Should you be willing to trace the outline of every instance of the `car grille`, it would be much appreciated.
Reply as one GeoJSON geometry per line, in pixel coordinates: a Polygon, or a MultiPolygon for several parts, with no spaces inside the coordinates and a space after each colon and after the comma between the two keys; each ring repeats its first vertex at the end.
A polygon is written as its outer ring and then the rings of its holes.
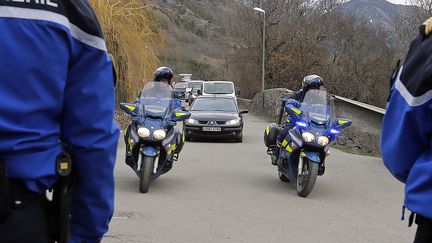
{"type": "Polygon", "coordinates": [[[226,122],[224,121],[213,121],[214,122],[217,124],[211,124],[212,121],[204,121],[199,121],[199,124],[204,125],[225,125],[226,122]]]}

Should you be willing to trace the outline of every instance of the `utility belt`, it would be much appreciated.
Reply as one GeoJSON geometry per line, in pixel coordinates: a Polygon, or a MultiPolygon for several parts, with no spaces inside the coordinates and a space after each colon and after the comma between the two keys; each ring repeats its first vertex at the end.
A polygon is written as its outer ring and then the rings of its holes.
{"type": "Polygon", "coordinates": [[[9,178],[7,170],[6,161],[0,158],[0,222],[7,219],[14,209],[18,209],[29,204],[39,203],[42,207],[46,208],[50,233],[53,240],[59,243],[67,243],[70,235],[71,214],[70,213],[70,200],[72,188],[72,178],[71,174],[72,164],[70,156],[66,153],[62,153],[57,157],[56,166],[56,172],[58,177],[57,181],[49,191],[53,195],[50,201],[45,194],[36,193],[29,190],[25,187],[23,181],[9,178]]]}

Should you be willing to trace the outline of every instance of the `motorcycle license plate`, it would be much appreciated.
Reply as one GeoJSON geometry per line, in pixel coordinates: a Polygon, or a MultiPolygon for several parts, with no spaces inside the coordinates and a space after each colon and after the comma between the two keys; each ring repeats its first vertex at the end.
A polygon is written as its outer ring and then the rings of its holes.
{"type": "Polygon", "coordinates": [[[219,132],[221,131],[221,127],[203,127],[203,131],[215,132],[219,132]]]}

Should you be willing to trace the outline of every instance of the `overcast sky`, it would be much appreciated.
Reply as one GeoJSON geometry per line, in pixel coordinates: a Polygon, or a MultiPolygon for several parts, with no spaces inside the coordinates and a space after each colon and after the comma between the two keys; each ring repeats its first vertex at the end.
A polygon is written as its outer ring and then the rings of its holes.
{"type": "Polygon", "coordinates": [[[387,1],[397,4],[404,4],[410,1],[408,0],[387,0],[387,1]]]}

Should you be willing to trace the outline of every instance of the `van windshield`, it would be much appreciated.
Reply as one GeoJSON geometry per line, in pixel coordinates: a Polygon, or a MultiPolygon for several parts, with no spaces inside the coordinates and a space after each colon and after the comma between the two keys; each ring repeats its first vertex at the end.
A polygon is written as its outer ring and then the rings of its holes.
{"type": "Polygon", "coordinates": [[[234,93],[234,88],[232,83],[205,83],[204,86],[204,92],[208,94],[230,94],[234,93]]]}

